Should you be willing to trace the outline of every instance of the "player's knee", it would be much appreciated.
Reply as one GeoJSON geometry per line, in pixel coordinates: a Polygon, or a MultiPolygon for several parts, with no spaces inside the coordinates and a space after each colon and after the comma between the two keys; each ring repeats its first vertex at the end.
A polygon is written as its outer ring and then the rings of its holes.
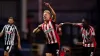
{"type": "Polygon", "coordinates": [[[46,56],[54,56],[50,53],[46,53],[46,56]]]}
{"type": "Polygon", "coordinates": [[[4,56],[9,56],[9,53],[5,51],[4,54],[4,56]]]}
{"type": "Polygon", "coordinates": [[[4,56],[8,55],[7,54],[5,50],[4,55],[4,56]]]}

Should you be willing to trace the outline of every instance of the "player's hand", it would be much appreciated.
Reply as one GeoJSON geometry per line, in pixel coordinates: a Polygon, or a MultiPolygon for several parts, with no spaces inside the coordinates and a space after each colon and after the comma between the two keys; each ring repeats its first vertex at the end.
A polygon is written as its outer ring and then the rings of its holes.
{"type": "Polygon", "coordinates": [[[59,26],[65,25],[64,24],[64,23],[60,23],[59,26]]]}
{"type": "Polygon", "coordinates": [[[50,4],[45,2],[44,3],[48,8],[50,5],[50,4]]]}
{"type": "Polygon", "coordinates": [[[83,42],[77,42],[76,45],[83,45],[83,42]]]}
{"type": "Polygon", "coordinates": [[[20,44],[18,44],[18,49],[21,50],[22,49],[20,44]]]}

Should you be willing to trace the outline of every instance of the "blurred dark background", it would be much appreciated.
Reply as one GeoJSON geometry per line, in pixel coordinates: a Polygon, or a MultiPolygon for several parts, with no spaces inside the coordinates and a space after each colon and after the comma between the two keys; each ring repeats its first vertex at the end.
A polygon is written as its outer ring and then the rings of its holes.
{"type": "MultiPolygon", "coordinates": [[[[17,25],[21,38],[21,42],[22,48],[21,55],[24,56],[36,56],[40,55],[41,56],[42,53],[43,53],[43,49],[45,45],[45,37],[43,33],[44,32],[40,32],[37,34],[36,35],[32,33],[33,29],[37,27],[37,26],[43,22],[42,18],[42,14],[43,10],[48,9],[48,8],[44,6],[43,2],[49,2],[55,11],[57,15],[57,24],[64,22],[81,22],[82,18],[86,18],[88,20],[89,24],[93,26],[95,29],[96,35],[95,39],[96,38],[97,43],[96,56],[100,56],[100,48],[99,50],[100,46],[99,42],[100,36],[100,26],[99,22],[100,14],[100,1],[98,0],[0,0],[0,29],[1,31],[3,27],[6,23],[7,24],[8,17],[12,16],[13,18],[14,16],[16,27],[17,25]],[[37,52],[40,51],[41,51],[41,52],[37,52]]],[[[69,46],[71,47],[73,51],[73,56],[76,56],[77,53],[74,53],[77,50],[77,52],[81,52],[79,51],[81,50],[76,48],[80,47],[82,46],[76,46],[73,42],[73,41],[75,38],[79,41],[82,41],[80,31],[81,30],[77,27],[75,27],[71,25],[66,25],[62,26],[62,33],[63,33],[61,37],[61,45],[69,46]]],[[[3,51],[4,41],[3,37],[1,38],[0,39],[0,54],[3,55],[3,51]]]]}

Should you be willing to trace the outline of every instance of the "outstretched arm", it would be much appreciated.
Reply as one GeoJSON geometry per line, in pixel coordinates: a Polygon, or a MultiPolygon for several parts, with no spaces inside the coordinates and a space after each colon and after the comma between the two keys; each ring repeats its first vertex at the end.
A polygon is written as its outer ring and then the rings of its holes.
{"type": "Polygon", "coordinates": [[[82,25],[82,23],[75,23],[67,22],[63,22],[65,23],[60,23],[59,26],[65,25],[66,24],[70,24],[76,26],[82,25]]]}
{"type": "Polygon", "coordinates": [[[62,25],[69,24],[74,24],[70,22],[63,22],[65,23],[61,23],[59,24],[60,28],[62,25]]]}
{"type": "Polygon", "coordinates": [[[44,2],[45,5],[50,8],[51,12],[53,16],[53,20],[55,23],[56,19],[56,14],[52,7],[51,7],[49,3],[44,2]]]}
{"type": "Polygon", "coordinates": [[[38,27],[33,30],[33,33],[38,33],[40,30],[41,25],[38,26],[38,27]]]}

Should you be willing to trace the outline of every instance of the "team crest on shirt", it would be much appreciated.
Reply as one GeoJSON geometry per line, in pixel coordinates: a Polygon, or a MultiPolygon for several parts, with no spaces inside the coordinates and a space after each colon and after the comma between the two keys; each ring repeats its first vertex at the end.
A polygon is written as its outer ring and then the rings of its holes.
{"type": "Polygon", "coordinates": [[[8,34],[12,34],[14,32],[14,28],[10,27],[10,30],[8,27],[6,30],[7,35],[8,34]]]}
{"type": "Polygon", "coordinates": [[[90,36],[89,37],[89,32],[88,32],[85,30],[83,30],[84,35],[83,33],[82,36],[83,37],[88,40],[89,40],[90,36]]]}
{"type": "Polygon", "coordinates": [[[50,28],[47,30],[45,30],[45,33],[49,33],[54,29],[50,28]]]}
{"type": "Polygon", "coordinates": [[[6,31],[7,34],[11,34],[13,32],[9,31],[6,31]]]}

